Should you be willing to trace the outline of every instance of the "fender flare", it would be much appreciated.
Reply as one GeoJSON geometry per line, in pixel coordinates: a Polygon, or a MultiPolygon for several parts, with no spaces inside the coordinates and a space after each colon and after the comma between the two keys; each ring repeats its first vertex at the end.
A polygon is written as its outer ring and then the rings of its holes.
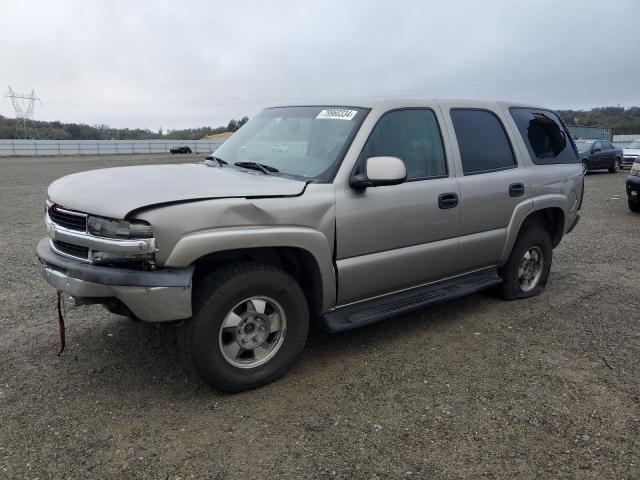
{"type": "Polygon", "coordinates": [[[336,277],[331,248],[327,238],[322,232],[310,228],[285,226],[287,227],[255,227],[225,228],[195,232],[182,237],[178,241],[164,264],[166,267],[190,265],[203,256],[214,253],[232,250],[271,247],[290,247],[297,248],[307,251],[315,260],[320,272],[322,288],[322,310],[326,311],[336,306],[336,277]]]}
{"type": "Polygon", "coordinates": [[[501,265],[507,261],[511,252],[512,248],[524,222],[535,212],[551,208],[558,208],[563,212],[565,223],[562,229],[562,235],[565,231],[567,214],[566,207],[568,203],[568,199],[565,195],[557,194],[546,194],[530,198],[517,205],[507,228],[507,239],[499,261],[501,265]]]}

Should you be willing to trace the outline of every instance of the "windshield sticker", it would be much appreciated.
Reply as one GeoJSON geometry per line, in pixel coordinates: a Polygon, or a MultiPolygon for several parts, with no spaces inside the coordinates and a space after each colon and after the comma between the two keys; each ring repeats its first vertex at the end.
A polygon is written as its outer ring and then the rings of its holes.
{"type": "Polygon", "coordinates": [[[340,109],[324,109],[317,115],[316,119],[329,119],[348,120],[352,120],[358,112],[356,110],[340,109]]]}

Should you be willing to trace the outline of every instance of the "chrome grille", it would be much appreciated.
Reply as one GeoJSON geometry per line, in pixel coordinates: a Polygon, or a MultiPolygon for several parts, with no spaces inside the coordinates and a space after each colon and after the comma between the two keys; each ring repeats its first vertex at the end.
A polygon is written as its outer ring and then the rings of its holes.
{"type": "Polygon", "coordinates": [[[85,232],[87,224],[87,215],[77,212],[70,211],[62,208],[58,205],[54,204],[48,208],[48,214],[51,220],[56,224],[71,230],[85,232]]]}

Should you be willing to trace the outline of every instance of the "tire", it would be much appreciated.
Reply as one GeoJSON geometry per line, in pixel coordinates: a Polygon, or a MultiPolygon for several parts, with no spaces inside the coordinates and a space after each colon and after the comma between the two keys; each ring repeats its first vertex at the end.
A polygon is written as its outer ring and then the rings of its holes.
{"type": "Polygon", "coordinates": [[[199,376],[205,383],[218,390],[233,393],[256,388],[274,381],[283,375],[302,350],[306,342],[309,326],[309,312],[305,296],[299,285],[289,274],[272,266],[253,263],[241,263],[220,268],[202,279],[194,294],[193,317],[179,327],[179,347],[187,368],[199,376]],[[257,344],[256,335],[261,343],[252,349],[244,349],[257,344]],[[275,322],[269,318],[279,318],[275,322]]]}
{"type": "MultiPolygon", "coordinates": [[[[515,242],[510,255],[504,266],[499,269],[499,273],[503,280],[502,289],[502,295],[504,299],[511,300],[529,298],[542,293],[547,281],[551,267],[553,250],[550,236],[547,231],[537,225],[524,226],[515,242]],[[523,265],[526,253],[529,253],[529,262],[533,259],[533,253],[541,256],[541,266],[537,274],[537,265],[532,268],[535,276],[533,284],[524,287],[520,270],[523,265]]],[[[525,273],[530,272],[525,267],[525,273]]]]}
{"type": "Polygon", "coordinates": [[[614,161],[613,167],[612,167],[608,169],[610,173],[617,173],[620,171],[621,167],[621,160],[618,158],[617,157],[614,161]]]}
{"type": "Polygon", "coordinates": [[[589,167],[588,160],[584,159],[582,161],[582,171],[583,175],[586,175],[589,170],[589,167]]]}
{"type": "Polygon", "coordinates": [[[633,212],[640,212],[640,203],[634,202],[633,202],[630,200],[628,200],[628,205],[629,209],[633,212]]]}

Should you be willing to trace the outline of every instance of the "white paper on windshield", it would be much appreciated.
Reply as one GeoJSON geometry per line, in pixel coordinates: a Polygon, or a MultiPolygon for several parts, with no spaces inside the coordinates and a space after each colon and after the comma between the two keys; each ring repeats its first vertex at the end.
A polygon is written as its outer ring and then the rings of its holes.
{"type": "Polygon", "coordinates": [[[348,120],[352,120],[358,112],[356,110],[342,109],[324,109],[317,115],[316,119],[329,119],[348,120]]]}

